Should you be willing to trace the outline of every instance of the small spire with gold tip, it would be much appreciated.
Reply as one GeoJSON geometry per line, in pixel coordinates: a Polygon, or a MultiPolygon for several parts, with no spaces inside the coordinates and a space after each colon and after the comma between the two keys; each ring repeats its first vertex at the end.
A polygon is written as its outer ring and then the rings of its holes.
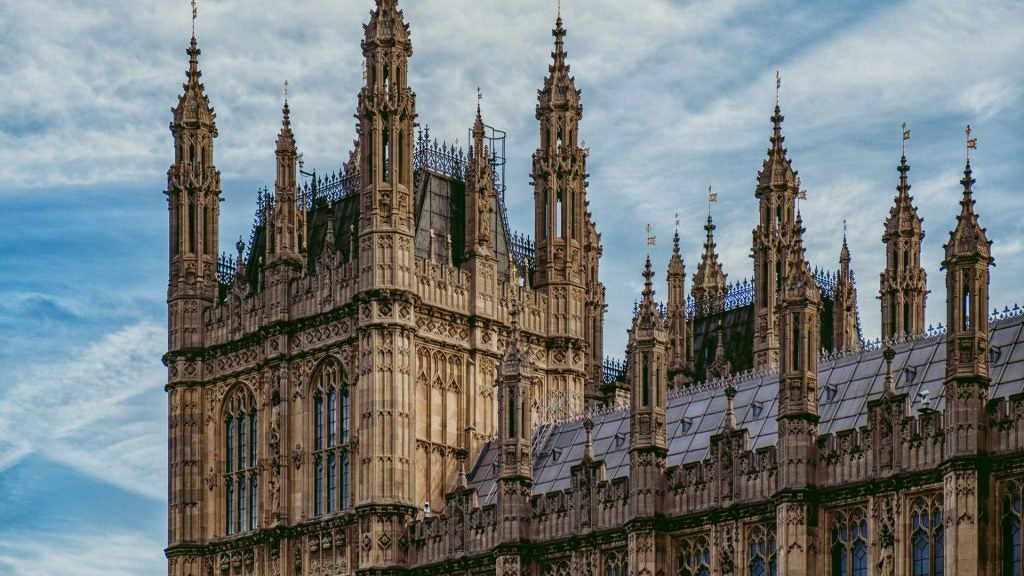
{"type": "Polygon", "coordinates": [[[197,4],[197,0],[191,0],[192,12],[192,35],[194,39],[196,32],[196,22],[198,15],[197,4]]]}
{"type": "Polygon", "coordinates": [[[969,124],[966,129],[966,136],[967,162],[970,163],[970,151],[977,148],[977,138],[971,138],[972,130],[969,124]]]}
{"type": "Polygon", "coordinates": [[[776,73],[776,107],[780,107],[781,85],[781,73],[777,68],[776,73]]]}
{"type": "Polygon", "coordinates": [[[652,225],[648,223],[646,226],[647,238],[647,253],[649,258],[651,248],[656,245],[656,237],[653,233],[653,229],[652,225]]]}

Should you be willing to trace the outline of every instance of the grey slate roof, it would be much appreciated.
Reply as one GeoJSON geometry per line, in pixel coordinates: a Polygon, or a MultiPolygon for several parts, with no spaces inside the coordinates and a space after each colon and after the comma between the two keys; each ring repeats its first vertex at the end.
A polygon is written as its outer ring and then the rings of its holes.
{"type": "MultiPolygon", "coordinates": [[[[880,396],[884,387],[885,365],[881,349],[876,348],[853,354],[820,360],[818,369],[820,433],[825,434],[858,428],[867,422],[867,402],[880,396]]],[[[720,431],[725,416],[726,402],[722,382],[670,395],[667,409],[668,467],[699,461],[707,457],[711,436],[720,431]]],[[[570,488],[572,466],[581,461],[586,437],[581,420],[537,425],[533,435],[533,495],[570,488]]],[[[906,393],[914,400],[920,390],[928,390],[932,409],[944,408],[945,334],[897,344],[892,367],[898,393],[906,393]]],[[[777,438],[777,372],[740,377],[734,382],[737,392],[734,402],[737,425],[748,429],[752,449],[775,445],[777,438]]],[[[990,327],[991,398],[1007,397],[1024,391],[1024,314],[1015,313],[994,321],[990,327]]],[[[629,475],[629,409],[620,409],[592,417],[595,458],[604,460],[609,480],[629,475]]],[[[482,506],[496,501],[495,481],[499,446],[492,442],[484,447],[470,475],[469,486],[477,489],[482,506]]]]}

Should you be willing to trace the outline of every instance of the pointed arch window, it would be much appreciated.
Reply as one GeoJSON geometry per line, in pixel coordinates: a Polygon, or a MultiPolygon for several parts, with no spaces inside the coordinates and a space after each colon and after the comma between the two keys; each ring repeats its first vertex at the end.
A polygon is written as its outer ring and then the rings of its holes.
{"type": "Polygon", "coordinates": [[[942,512],[942,494],[927,497],[923,496],[915,498],[912,505],[911,522],[912,576],[944,576],[944,562],[942,512]]]}
{"type": "Polygon", "coordinates": [[[543,571],[543,576],[570,576],[571,574],[569,562],[564,560],[559,562],[547,564],[543,571]]]}
{"type": "Polygon", "coordinates": [[[708,540],[704,535],[683,539],[680,543],[677,560],[678,568],[677,576],[710,576],[711,556],[708,540]]]}
{"type": "Polygon", "coordinates": [[[351,459],[349,454],[351,397],[342,366],[332,359],[328,359],[319,368],[313,376],[313,440],[314,452],[313,497],[313,513],[315,517],[344,511],[350,508],[351,496],[350,467],[351,459]]]}
{"type": "Polygon", "coordinates": [[[868,576],[868,552],[867,547],[868,531],[866,515],[862,507],[847,511],[837,512],[833,517],[831,536],[831,548],[830,555],[832,576],[868,576]]]}
{"type": "Polygon", "coordinates": [[[628,576],[628,557],[625,551],[620,551],[618,552],[612,552],[607,555],[605,559],[605,576],[628,576]]]}
{"type": "Polygon", "coordinates": [[[229,535],[258,529],[259,484],[258,479],[258,449],[259,443],[258,410],[252,395],[242,387],[238,387],[228,395],[224,405],[223,429],[224,455],[223,473],[224,497],[224,521],[225,533],[229,535]]]}
{"type": "Polygon", "coordinates": [[[971,300],[971,279],[969,271],[964,271],[963,276],[962,305],[962,330],[970,330],[972,321],[971,315],[972,311],[971,300]]]}
{"type": "Polygon", "coordinates": [[[1007,482],[1002,488],[1001,509],[1001,533],[1000,537],[1002,572],[1003,576],[1022,576],[1022,486],[1016,482],[1007,482]]]}
{"type": "Polygon", "coordinates": [[[750,532],[748,537],[749,553],[749,575],[754,576],[777,576],[776,536],[774,526],[755,526],[750,532]]]}

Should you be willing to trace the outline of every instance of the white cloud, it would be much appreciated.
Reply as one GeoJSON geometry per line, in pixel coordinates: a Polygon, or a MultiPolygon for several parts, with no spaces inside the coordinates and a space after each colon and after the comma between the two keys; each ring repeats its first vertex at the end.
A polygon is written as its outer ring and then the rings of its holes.
{"type": "Polygon", "coordinates": [[[7,468],[29,453],[35,451],[69,465],[82,472],[120,487],[153,498],[164,498],[166,481],[165,451],[166,445],[166,421],[162,407],[162,383],[165,377],[159,359],[165,344],[165,331],[155,324],[143,323],[115,331],[80,349],[64,362],[47,361],[22,367],[4,387],[6,392],[0,399],[0,437],[12,440],[0,446],[0,470],[7,468]]]}
{"type": "Polygon", "coordinates": [[[69,523],[67,532],[55,532],[8,534],[0,541],[0,573],[12,576],[62,576],[68,574],[79,576],[136,576],[144,574],[160,574],[166,572],[166,562],[161,551],[164,544],[139,534],[120,531],[101,530],[69,523]]]}
{"type": "MultiPolygon", "coordinates": [[[[1024,12],[1012,1],[901,2],[848,5],[784,2],[770,7],[735,1],[648,1],[640,8],[609,0],[564,5],[570,63],[583,93],[585,113],[581,134],[591,148],[591,204],[605,243],[604,275],[609,289],[608,349],[619,351],[637,282],[618,280],[642,269],[630,248],[641,245],[643,225],[651,221],[667,240],[676,209],[682,213],[684,257],[694,270],[702,238],[704,189],[713,183],[722,195],[716,211],[719,245],[730,279],[750,276],[749,250],[754,178],[767,145],[775,69],[782,68],[786,142],[811,194],[805,206],[809,255],[816,264],[833,267],[839,244],[838,218],[848,218],[867,335],[878,332],[873,282],[881,266],[880,228],[893,194],[900,122],[909,121],[914,132],[911,154],[915,182],[954,172],[961,161],[961,127],[970,121],[982,137],[978,163],[1011,167],[978,184],[1009,191],[1024,177],[1018,153],[986,143],[1020,142],[1024,12]]],[[[0,168],[6,195],[54,185],[102,185],[131,182],[158,194],[170,156],[167,122],[183,77],[189,23],[187,3],[63,3],[9,3],[0,9],[5,40],[0,50],[0,149],[7,160],[0,168]]],[[[290,80],[293,125],[308,168],[332,170],[341,164],[351,144],[361,61],[359,40],[371,0],[282,2],[223,0],[201,4],[198,28],[205,85],[219,116],[216,161],[224,176],[223,239],[247,234],[255,187],[273,181],[273,142],[279,125],[281,81],[290,80]]],[[[415,48],[409,79],[418,96],[419,121],[440,138],[465,140],[478,86],[483,87],[485,120],[509,132],[508,197],[513,227],[532,231],[529,157],[536,145],[535,98],[549,60],[553,7],[549,1],[456,0],[442,3],[403,2],[415,48]]],[[[914,184],[929,233],[927,253],[932,255],[952,216],[949,205],[921,202],[924,185],[914,184]]],[[[998,244],[1015,223],[1012,213],[990,205],[983,217],[998,244]]],[[[999,268],[994,281],[1020,284],[1024,271],[999,268]]],[[[957,189],[956,178],[942,183],[945,199],[957,189]]],[[[665,242],[654,253],[661,263],[668,257],[665,242]]]]}

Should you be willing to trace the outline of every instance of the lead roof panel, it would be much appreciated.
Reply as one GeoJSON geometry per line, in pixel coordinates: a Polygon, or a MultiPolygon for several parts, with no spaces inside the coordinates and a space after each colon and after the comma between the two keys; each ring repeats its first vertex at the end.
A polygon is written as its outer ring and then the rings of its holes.
{"type": "MultiPolygon", "coordinates": [[[[819,363],[819,433],[834,433],[861,427],[867,423],[867,402],[883,394],[886,367],[878,347],[840,357],[822,359],[819,363]],[[835,397],[827,399],[829,386],[835,397]]],[[[697,384],[687,391],[670,393],[666,410],[668,442],[666,463],[669,467],[703,460],[708,457],[711,436],[720,431],[725,415],[724,383],[697,384]]],[[[940,335],[897,344],[892,367],[897,393],[908,395],[913,411],[921,406],[919,392],[927,389],[930,408],[941,410],[944,406],[945,336],[940,335]],[[908,368],[913,378],[905,376],[908,368]]],[[[580,419],[537,426],[534,431],[534,495],[567,488],[571,485],[571,468],[582,458],[585,436],[580,419]],[[555,462],[547,452],[558,446],[562,453],[555,462]],[[535,445],[543,440],[542,449],[535,445]]],[[[734,410],[738,427],[747,429],[752,451],[777,443],[777,373],[736,376],[734,410]]],[[[1024,391],[1024,315],[1016,314],[996,320],[992,325],[990,341],[1001,349],[989,368],[993,379],[990,394],[991,398],[1007,397],[1024,391]]],[[[629,474],[629,416],[627,408],[593,416],[593,440],[596,460],[604,460],[609,481],[629,474]]],[[[470,476],[470,486],[478,489],[482,504],[492,503],[496,497],[495,482],[498,444],[492,441],[484,447],[470,476]]]]}

